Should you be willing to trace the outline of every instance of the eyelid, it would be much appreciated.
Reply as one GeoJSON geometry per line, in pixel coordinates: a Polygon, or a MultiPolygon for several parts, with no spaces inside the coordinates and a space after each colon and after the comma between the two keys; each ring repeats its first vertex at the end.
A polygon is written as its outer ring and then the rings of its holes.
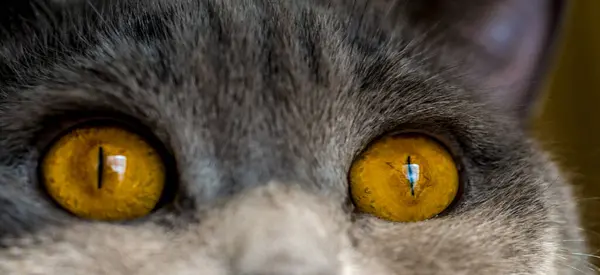
{"type": "Polygon", "coordinates": [[[61,113],[42,118],[36,123],[44,126],[35,133],[32,144],[41,151],[47,148],[48,146],[70,130],[89,123],[92,124],[99,123],[114,124],[122,126],[128,129],[138,130],[140,123],[126,116],[110,112],[81,111],[67,112],[61,113]]]}
{"type": "Polygon", "coordinates": [[[390,135],[413,134],[419,134],[427,136],[436,141],[446,149],[452,155],[459,170],[464,168],[464,152],[461,147],[457,137],[447,130],[439,127],[429,127],[426,125],[414,125],[408,124],[397,127],[393,130],[384,133],[369,141],[366,145],[370,144],[381,137],[390,135]]]}

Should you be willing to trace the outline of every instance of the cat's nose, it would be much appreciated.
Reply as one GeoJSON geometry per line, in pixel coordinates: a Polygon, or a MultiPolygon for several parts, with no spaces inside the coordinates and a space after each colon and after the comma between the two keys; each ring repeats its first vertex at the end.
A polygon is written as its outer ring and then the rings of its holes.
{"type": "Polygon", "coordinates": [[[223,237],[226,244],[225,248],[228,252],[233,274],[272,275],[293,275],[297,274],[310,275],[329,275],[340,274],[339,254],[343,247],[348,245],[347,238],[342,228],[344,223],[340,221],[340,213],[336,212],[334,208],[313,196],[293,188],[282,187],[281,184],[274,183],[252,191],[238,199],[223,212],[224,222],[223,237]]]}

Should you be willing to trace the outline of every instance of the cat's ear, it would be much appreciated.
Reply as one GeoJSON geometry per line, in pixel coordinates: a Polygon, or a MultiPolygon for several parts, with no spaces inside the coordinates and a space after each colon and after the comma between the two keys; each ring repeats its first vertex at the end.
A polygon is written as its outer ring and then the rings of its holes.
{"type": "Polygon", "coordinates": [[[435,47],[441,48],[443,63],[456,65],[465,73],[464,77],[484,98],[503,110],[521,119],[529,117],[540,92],[542,82],[549,65],[566,8],[566,0],[402,0],[398,2],[405,17],[421,31],[430,33],[430,37],[435,37],[435,47]]]}

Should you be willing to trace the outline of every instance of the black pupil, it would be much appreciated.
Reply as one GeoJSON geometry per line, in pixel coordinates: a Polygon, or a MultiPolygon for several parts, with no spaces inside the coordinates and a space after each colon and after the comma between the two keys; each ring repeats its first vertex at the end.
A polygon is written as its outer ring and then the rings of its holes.
{"type": "Polygon", "coordinates": [[[103,146],[99,146],[98,155],[98,160],[97,179],[97,185],[98,189],[101,189],[102,188],[103,180],[104,160],[104,151],[102,147],[103,146]]]}

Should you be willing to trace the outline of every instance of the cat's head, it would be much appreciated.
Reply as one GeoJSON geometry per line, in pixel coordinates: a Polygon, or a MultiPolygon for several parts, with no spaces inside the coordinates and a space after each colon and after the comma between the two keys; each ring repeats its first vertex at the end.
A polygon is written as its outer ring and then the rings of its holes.
{"type": "Polygon", "coordinates": [[[563,177],[526,134],[526,122],[536,98],[535,87],[548,58],[562,1],[530,0],[445,1],[393,1],[125,0],[121,1],[90,1],[17,7],[1,18],[4,30],[0,34],[0,274],[324,274],[575,274],[588,272],[573,196],[563,177]],[[117,222],[94,221],[87,218],[135,218],[117,222]]]}

